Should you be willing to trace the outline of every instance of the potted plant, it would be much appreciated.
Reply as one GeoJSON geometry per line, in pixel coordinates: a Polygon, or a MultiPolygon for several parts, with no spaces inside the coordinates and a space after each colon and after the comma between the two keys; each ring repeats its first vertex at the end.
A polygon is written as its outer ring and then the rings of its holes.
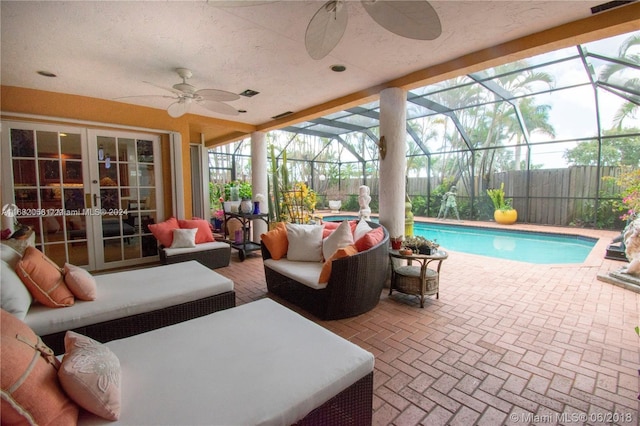
{"type": "Polygon", "coordinates": [[[252,186],[249,182],[243,181],[242,181],[238,183],[239,191],[239,196],[241,200],[251,200],[252,198],[252,186]]]}
{"type": "Polygon", "coordinates": [[[241,200],[240,207],[240,211],[245,214],[253,214],[252,189],[251,183],[244,181],[238,183],[238,190],[239,196],[241,200]]]}
{"type": "Polygon", "coordinates": [[[436,251],[439,245],[435,240],[430,240],[422,236],[410,236],[405,239],[403,243],[403,247],[411,249],[415,253],[429,255],[436,251]]]}
{"type": "Polygon", "coordinates": [[[504,185],[504,181],[498,189],[487,189],[487,193],[494,205],[494,218],[496,223],[508,225],[515,223],[517,220],[517,211],[512,206],[512,199],[505,199],[504,185]]]}

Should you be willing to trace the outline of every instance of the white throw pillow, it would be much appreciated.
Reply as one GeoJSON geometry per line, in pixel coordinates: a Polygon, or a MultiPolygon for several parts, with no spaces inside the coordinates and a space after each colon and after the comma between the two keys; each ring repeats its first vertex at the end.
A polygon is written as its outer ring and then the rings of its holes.
{"type": "Polygon", "coordinates": [[[346,247],[354,243],[354,240],[348,220],[345,220],[328,237],[323,240],[323,254],[324,260],[329,259],[338,249],[346,247]]]}
{"type": "Polygon", "coordinates": [[[95,279],[89,272],[82,268],[65,262],[63,270],[65,283],[69,289],[74,295],[77,298],[81,300],[90,301],[95,300],[97,295],[97,284],[95,279]]]}
{"type": "Polygon", "coordinates": [[[24,320],[33,300],[30,293],[11,265],[3,260],[0,260],[0,300],[1,308],[12,314],[21,320],[24,320]]]}
{"type": "Polygon", "coordinates": [[[8,263],[11,269],[15,269],[18,262],[23,256],[17,251],[10,246],[5,244],[0,244],[0,256],[2,260],[8,263]]]}
{"type": "Polygon", "coordinates": [[[173,229],[173,241],[170,248],[192,248],[196,247],[195,240],[198,229],[194,228],[189,229],[187,228],[183,228],[179,229],[173,229]]]}
{"type": "Polygon", "coordinates": [[[364,219],[361,219],[358,223],[354,231],[353,236],[354,241],[357,241],[365,235],[372,230],[372,229],[364,219]]]}
{"type": "Polygon", "coordinates": [[[322,262],[322,226],[316,225],[290,224],[286,225],[287,230],[288,246],[287,259],[293,261],[313,261],[322,262]]]}

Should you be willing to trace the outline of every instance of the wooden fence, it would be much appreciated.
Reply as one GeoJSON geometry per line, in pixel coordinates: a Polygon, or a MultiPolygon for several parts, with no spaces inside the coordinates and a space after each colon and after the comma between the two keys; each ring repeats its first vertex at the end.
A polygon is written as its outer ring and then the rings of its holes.
{"type": "MultiPolygon", "coordinates": [[[[504,181],[506,197],[513,199],[513,206],[519,211],[519,221],[538,224],[565,226],[582,223],[590,224],[596,220],[596,202],[616,197],[622,189],[615,185],[615,179],[624,171],[620,167],[602,167],[599,174],[597,166],[576,166],[571,168],[512,171],[496,173],[490,177],[489,188],[498,188],[504,181]],[[602,176],[609,176],[613,179],[603,180],[602,176]]],[[[457,182],[458,197],[461,202],[471,201],[473,192],[474,208],[477,211],[481,205],[487,203],[486,189],[476,177],[473,190],[461,181],[457,182]]],[[[419,195],[425,197],[433,192],[440,183],[439,179],[417,178],[410,178],[408,180],[407,192],[412,197],[419,195]]],[[[340,181],[339,197],[345,200],[350,195],[357,195],[362,181],[356,178],[340,181]]],[[[378,198],[378,179],[371,179],[366,183],[371,189],[371,197],[378,198]]],[[[338,190],[334,187],[327,196],[336,198],[338,190]]],[[[431,211],[437,211],[438,206],[431,205],[431,211]]],[[[432,203],[440,201],[431,199],[432,203]]]]}

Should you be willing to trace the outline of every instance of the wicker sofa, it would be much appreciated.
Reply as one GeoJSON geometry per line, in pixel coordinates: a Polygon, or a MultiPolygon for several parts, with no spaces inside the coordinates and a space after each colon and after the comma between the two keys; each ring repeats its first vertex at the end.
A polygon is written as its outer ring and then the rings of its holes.
{"type": "Polygon", "coordinates": [[[270,292],[302,308],[323,320],[341,319],[362,314],[374,308],[379,301],[380,295],[388,276],[389,261],[388,256],[389,234],[383,226],[369,221],[370,228],[382,227],[384,236],[380,242],[369,249],[348,257],[334,260],[329,280],[325,288],[314,288],[302,283],[302,279],[298,278],[318,270],[317,262],[295,262],[295,268],[287,268],[287,272],[274,270],[275,263],[283,260],[273,260],[269,251],[265,244],[261,245],[267,287],[270,292]]]}

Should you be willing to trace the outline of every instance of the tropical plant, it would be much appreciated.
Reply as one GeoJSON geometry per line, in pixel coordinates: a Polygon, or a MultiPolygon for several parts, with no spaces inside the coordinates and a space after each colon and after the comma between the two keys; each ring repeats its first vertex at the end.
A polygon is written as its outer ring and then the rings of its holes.
{"type": "Polygon", "coordinates": [[[609,65],[605,66],[600,73],[599,79],[607,83],[614,84],[627,94],[627,102],[623,103],[615,113],[613,125],[619,129],[623,129],[623,121],[628,118],[634,118],[638,110],[638,99],[637,94],[640,89],[640,81],[635,77],[635,71],[640,63],[640,56],[637,52],[640,45],[640,35],[635,33],[623,41],[618,50],[618,56],[615,61],[611,61],[609,65]]]}
{"type": "Polygon", "coordinates": [[[640,214],[640,169],[633,169],[626,172],[622,173],[616,181],[617,184],[624,188],[625,188],[621,194],[622,200],[618,207],[619,210],[623,211],[621,219],[625,220],[632,219],[640,214]]]}
{"type": "Polygon", "coordinates": [[[220,208],[220,200],[224,193],[224,186],[219,183],[209,182],[209,200],[211,209],[215,209],[220,208]]]}
{"type": "Polygon", "coordinates": [[[302,182],[289,183],[289,172],[287,166],[287,155],[286,150],[282,150],[282,162],[278,168],[274,145],[270,145],[271,167],[270,187],[272,190],[272,194],[269,198],[269,212],[271,221],[286,221],[294,223],[308,223],[315,209],[317,201],[317,196],[316,192],[308,187],[306,183],[302,182]]]}
{"type": "Polygon", "coordinates": [[[504,182],[502,182],[500,188],[491,189],[487,189],[487,193],[493,204],[495,208],[495,210],[499,210],[503,211],[508,210],[512,210],[512,199],[506,199],[504,189],[504,182]]]}

